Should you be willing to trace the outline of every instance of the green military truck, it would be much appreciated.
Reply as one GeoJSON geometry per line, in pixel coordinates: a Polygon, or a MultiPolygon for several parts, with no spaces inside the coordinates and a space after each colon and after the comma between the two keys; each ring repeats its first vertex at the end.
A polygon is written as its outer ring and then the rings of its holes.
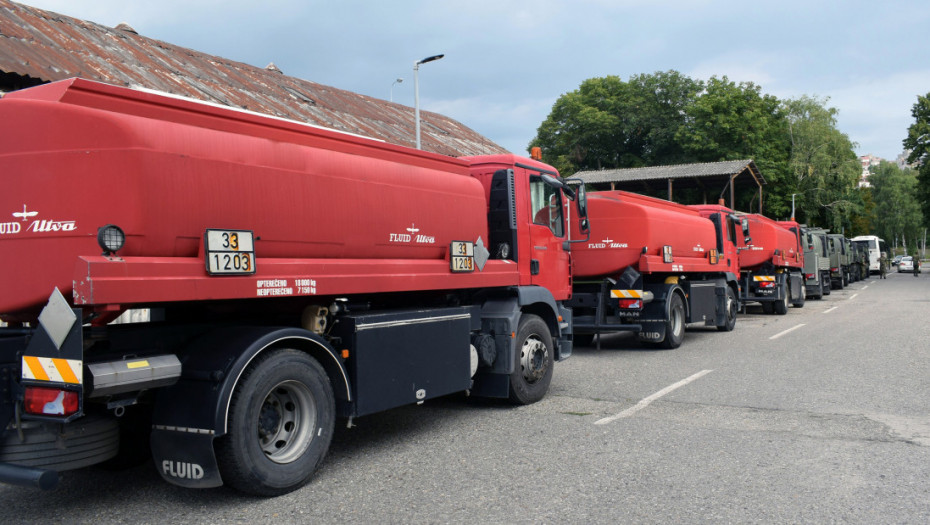
{"type": "Polygon", "coordinates": [[[849,283],[849,257],[844,235],[840,234],[828,233],[827,236],[829,243],[828,251],[830,255],[830,262],[831,280],[834,288],[839,289],[845,288],[849,283]]]}
{"type": "Polygon", "coordinates": [[[830,266],[830,260],[827,248],[827,241],[825,232],[815,229],[802,226],[801,235],[804,252],[804,268],[806,295],[808,298],[821,299],[825,295],[829,295],[831,291],[830,266]]]}

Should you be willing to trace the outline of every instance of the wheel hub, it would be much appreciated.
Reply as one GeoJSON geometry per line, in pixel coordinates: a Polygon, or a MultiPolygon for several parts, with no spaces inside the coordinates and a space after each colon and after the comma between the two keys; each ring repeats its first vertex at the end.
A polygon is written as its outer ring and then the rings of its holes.
{"type": "Polygon", "coordinates": [[[527,382],[532,383],[539,380],[545,376],[549,350],[537,336],[531,336],[526,339],[521,350],[521,365],[523,376],[527,382]]]}
{"type": "Polygon", "coordinates": [[[257,422],[257,435],[261,449],[268,458],[276,463],[289,463],[300,457],[312,441],[317,417],[316,407],[313,396],[304,384],[294,381],[285,381],[274,387],[266,396],[260,409],[257,422]]]}

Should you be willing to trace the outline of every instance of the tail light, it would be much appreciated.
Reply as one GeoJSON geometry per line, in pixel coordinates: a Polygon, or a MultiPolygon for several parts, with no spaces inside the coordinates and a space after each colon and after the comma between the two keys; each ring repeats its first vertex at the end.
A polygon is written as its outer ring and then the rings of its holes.
{"type": "Polygon", "coordinates": [[[759,282],[759,288],[774,288],[775,286],[775,282],[771,281],[761,281],[763,282],[759,282]]]}
{"type": "Polygon", "coordinates": [[[26,413],[35,415],[56,416],[68,416],[78,412],[79,408],[79,397],[77,392],[73,391],[53,388],[35,387],[26,387],[24,407],[26,413]]]}
{"type": "Polygon", "coordinates": [[[631,310],[635,309],[637,310],[642,308],[642,299],[618,299],[618,307],[621,309],[631,310]]]}
{"type": "Polygon", "coordinates": [[[812,273],[808,273],[810,274],[805,274],[806,279],[811,280],[809,279],[814,279],[816,274],[812,273]]]}

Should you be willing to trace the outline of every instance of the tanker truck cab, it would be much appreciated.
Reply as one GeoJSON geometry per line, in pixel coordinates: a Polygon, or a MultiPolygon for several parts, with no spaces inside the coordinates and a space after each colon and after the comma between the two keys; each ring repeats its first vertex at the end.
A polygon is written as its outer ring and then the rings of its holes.
{"type": "Polygon", "coordinates": [[[454,158],[291,121],[154,93],[73,79],[13,92],[0,101],[0,177],[0,210],[22,214],[23,226],[0,236],[0,320],[11,324],[0,331],[0,481],[51,489],[59,472],[149,451],[162,478],[181,487],[208,488],[225,484],[255,495],[280,495],[308,483],[328,451],[338,418],[355,425],[367,415],[456,393],[533,403],[546,396],[556,363],[572,353],[572,310],[564,304],[572,295],[571,231],[586,228],[584,191],[571,189],[551,165],[510,154],[454,158]],[[138,323],[109,324],[129,309],[148,309],[150,318],[138,323]]]}

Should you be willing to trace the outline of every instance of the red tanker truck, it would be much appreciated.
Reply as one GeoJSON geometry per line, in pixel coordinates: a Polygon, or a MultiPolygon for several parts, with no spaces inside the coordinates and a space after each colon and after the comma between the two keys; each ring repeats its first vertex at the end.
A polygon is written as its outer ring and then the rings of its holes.
{"type": "MultiPolygon", "coordinates": [[[[800,229],[796,222],[790,221],[777,222],[758,214],[740,213],[741,223],[744,230],[744,242],[739,246],[740,286],[742,293],[740,299],[742,304],[756,302],[761,303],[764,313],[786,314],[789,303],[797,307],[803,307],[805,299],[803,246],[797,233],[800,229]]],[[[706,216],[713,213],[734,213],[727,208],[713,205],[693,206],[706,216]]]]}
{"type": "Polygon", "coordinates": [[[713,213],[703,218],[698,211],[668,201],[622,191],[589,192],[587,202],[591,228],[589,241],[573,246],[574,293],[570,302],[573,307],[576,341],[612,332],[635,331],[641,341],[667,348],[676,348],[682,343],[686,323],[700,322],[727,332],[734,328],[739,307],[739,272],[733,216],[728,213],[713,213]]]}
{"type": "Polygon", "coordinates": [[[284,493],[307,483],[328,450],[337,418],[354,418],[456,392],[533,404],[547,393],[555,362],[571,355],[571,310],[563,304],[571,295],[568,210],[571,198],[578,203],[576,221],[584,222],[583,189],[576,195],[549,165],[512,155],[454,159],[290,121],[153,93],[73,79],[7,94],[0,102],[0,320],[0,370],[3,388],[0,398],[0,481],[52,488],[60,471],[103,462],[130,460],[149,449],[164,480],[187,487],[229,486],[264,496],[284,493]],[[146,322],[111,323],[126,311],[147,312],[146,322]]]}

